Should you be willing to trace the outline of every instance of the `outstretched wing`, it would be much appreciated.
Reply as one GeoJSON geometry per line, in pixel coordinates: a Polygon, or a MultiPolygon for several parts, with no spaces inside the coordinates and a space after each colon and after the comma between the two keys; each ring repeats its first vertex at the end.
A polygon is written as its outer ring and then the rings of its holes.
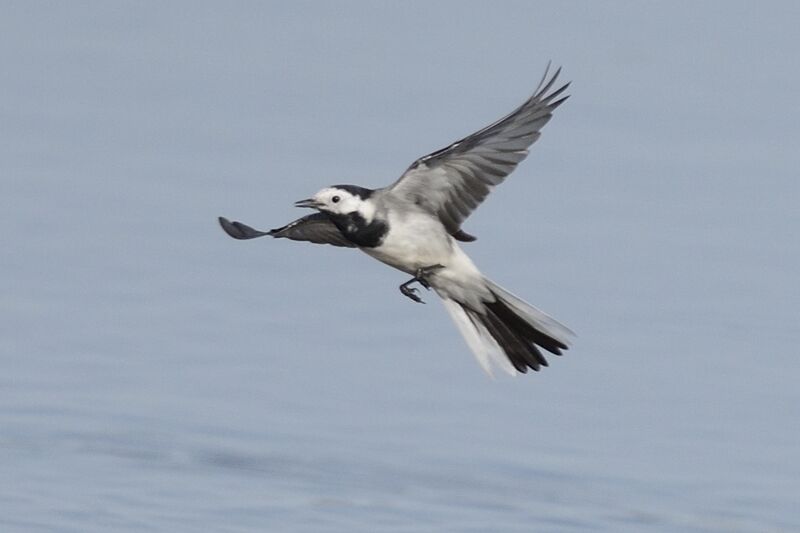
{"type": "Polygon", "coordinates": [[[475,133],[445,148],[423,157],[414,162],[398,181],[388,188],[389,193],[421,206],[439,217],[449,232],[456,237],[466,235],[460,229],[461,224],[486,197],[495,185],[500,184],[528,154],[529,147],[539,138],[542,127],[551,119],[553,111],[569,97],[557,98],[569,87],[568,83],[549,93],[560,72],[560,68],[548,79],[549,66],[533,95],[518,108],[505,117],[475,133]]]}
{"type": "Polygon", "coordinates": [[[223,217],[219,217],[219,222],[223,230],[231,237],[242,240],[266,236],[271,236],[277,238],[286,238],[297,241],[306,241],[318,244],[329,244],[342,247],[355,247],[355,245],[344,237],[339,230],[330,220],[327,216],[321,213],[315,213],[296,220],[282,227],[265,232],[256,229],[237,221],[231,221],[223,217]]]}

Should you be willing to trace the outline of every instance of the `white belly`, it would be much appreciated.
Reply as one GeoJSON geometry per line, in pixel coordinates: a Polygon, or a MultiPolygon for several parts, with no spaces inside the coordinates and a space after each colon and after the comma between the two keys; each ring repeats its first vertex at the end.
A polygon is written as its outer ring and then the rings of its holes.
{"type": "Polygon", "coordinates": [[[366,253],[382,262],[409,274],[416,275],[417,269],[440,265],[445,268],[434,271],[426,278],[440,296],[455,299],[478,308],[480,301],[490,297],[481,273],[470,259],[447,232],[444,227],[438,220],[427,215],[411,214],[402,219],[395,216],[389,216],[390,231],[378,248],[360,248],[366,253]]]}
{"type": "Polygon", "coordinates": [[[365,253],[395,268],[413,275],[418,269],[438,264],[446,266],[451,258],[455,244],[442,225],[437,219],[418,213],[411,213],[403,218],[391,214],[388,221],[390,230],[379,247],[373,248],[361,248],[365,253]]]}

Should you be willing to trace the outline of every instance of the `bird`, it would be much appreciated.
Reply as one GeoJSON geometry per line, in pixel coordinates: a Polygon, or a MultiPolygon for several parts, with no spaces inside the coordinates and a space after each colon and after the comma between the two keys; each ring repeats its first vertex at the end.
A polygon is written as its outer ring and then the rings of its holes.
{"type": "Polygon", "coordinates": [[[314,209],[314,213],[272,230],[262,231],[240,222],[218,217],[221,227],[232,238],[243,240],[266,236],[358,249],[370,256],[413,277],[399,286],[401,293],[415,302],[424,303],[414,283],[436,293],[482,368],[492,377],[498,368],[512,375],[523,374],[549,365],[542,351],[558,355],[569,348],[574,334],[568,327],[485,277],[459,244],[473,242],[477,238],[462,229],[462,223],[483,201],[526,157],[556,109],[570,97],[564,94],[570,82],[553,89],[562,70],[558,67],[551,76],[550,63],[532,95],[511,113],[474,133],[443,148],[418,159],[390,186],[374,189],[353,185],[335,185],[323,188],[311,197],[294,203],[296,207],[314,209]]]}

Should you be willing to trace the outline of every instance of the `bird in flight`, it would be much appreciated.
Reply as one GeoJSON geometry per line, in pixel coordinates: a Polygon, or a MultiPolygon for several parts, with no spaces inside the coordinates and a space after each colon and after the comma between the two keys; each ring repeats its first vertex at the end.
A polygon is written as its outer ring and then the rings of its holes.
{"type": "Polygon", "coordinates": [[[317,211],[276,229],[262,232],[243,223],[219,217],[219,222],[226,233],[236,239],[249,239],[266,236],[358,249],[386,264],[414,276],[399,287],[402,294],[416,302],[424,303],[411,284],[417,283],[437,294],[483,369],[491,375],[494,366],[514,374],[549,366],[541,350],[559,355],[569,347],[572,331],[548,315],[484,277],[458,243],[477,239],[460,228],[463,222],[496,185],[500,184],[528,154],[529,147],[540,137],[541,130],[568,96],[562,96],[569,83],[553,89],[561,69],[549,76],[549,66],[534,94],[514,111],[490,125],[444,148],[416,160],[397,181],[385,188],[372,189],[351,185],[336,185],[324,188],[310,198],[296,202],[295,206],[317,211]]]}

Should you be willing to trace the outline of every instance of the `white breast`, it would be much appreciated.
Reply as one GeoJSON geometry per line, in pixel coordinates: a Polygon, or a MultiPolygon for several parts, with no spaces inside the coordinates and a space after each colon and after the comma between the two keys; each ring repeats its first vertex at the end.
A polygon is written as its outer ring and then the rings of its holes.
{"type": "Polygon", "coordinates": [[[387,264],[405,272],[412,274],[418,269],[438,264],[446,265],[452,256],[454,243],[439,220],[427,214],[418,212],[413,212],[400,216],[390,213],[388,217],[389,231],[380,246],[375,248],[363,248],[362,250],[371,256],[387,264]]]}

